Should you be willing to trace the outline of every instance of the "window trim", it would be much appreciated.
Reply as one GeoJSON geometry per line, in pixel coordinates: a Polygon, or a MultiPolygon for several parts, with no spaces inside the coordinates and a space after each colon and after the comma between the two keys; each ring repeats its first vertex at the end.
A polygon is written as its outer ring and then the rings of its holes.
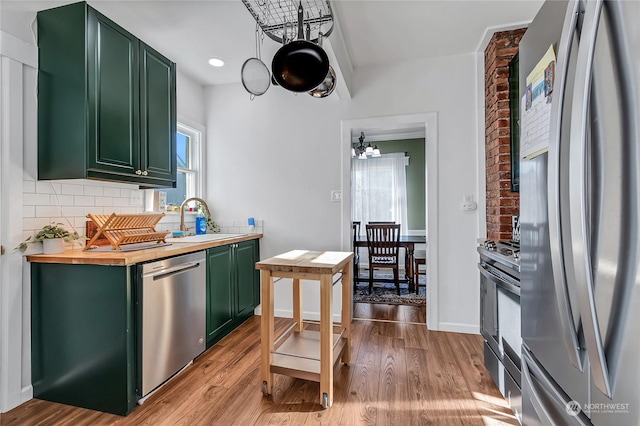
{"type": "MultiPolygon", "coordinates": [[[[177,120],[176,131],[185,134],[189,134],[194,142],[190,148],[190,155],[194,152],[198,155],[194,162],[197,162],[195,184],[195,197],[205,198],[206,190],[206,175],[204,165],[204,161],[206,153],[205,148],[205,127],[184,117],[179,116],[177,120]]],[[[153,207],[154,193],[157,189],[147,189],[145,192],[145,211],[153,211],[153,207]]]]}
{"type": "MultiPolygon", "coordinates": [[[[203,154],[202,131],[199,130],[178,121],[177,126],[177,132],[185,135],[190,138],[189,151],[190,169],[177,167],[177,172],[182,171],[188,173],[192,173],[195,175],[194,190],[193,196],[202,198],[204,191],[203,183],[204,183],[203,175],[204,171],[202,166],[203,162],[203,154]]],[[[190,198],[188,194],[186,198],[190,198]]]]}

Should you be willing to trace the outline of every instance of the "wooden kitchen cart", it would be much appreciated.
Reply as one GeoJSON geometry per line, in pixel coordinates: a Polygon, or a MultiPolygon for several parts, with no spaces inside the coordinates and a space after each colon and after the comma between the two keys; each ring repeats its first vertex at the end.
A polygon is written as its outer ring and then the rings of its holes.
{"type": "Polygon", "coordinates": [[[341,252],[294,250],[256,263],[256,268],[261,271],[262,312],[261,325],[261,374],[265,396],[271,394],[274,381],[274,373],[282,374],[303,379],[320,382],[320,402],[324,409],[330,407],[333,402],[333,369],[340,358],[345,364],[350,362],[351,294],[352,252],[341,252]],[[274,279],[291,278],[293,282],[293,325],[278,338],[274,340],[274,279]],[[320,282],[320,332],[303,330],[301,287],[301,280],[314,280],[320,282]],[[342,295],[341,320],[339,333],[334,333],[333,316],[333,285],[339,281],[342,283],[342,295]],[[341,274],[341,278],[333,280],[335,274],[341,274]],[[285,342],[276,346],[286,336],[285,342]]]}

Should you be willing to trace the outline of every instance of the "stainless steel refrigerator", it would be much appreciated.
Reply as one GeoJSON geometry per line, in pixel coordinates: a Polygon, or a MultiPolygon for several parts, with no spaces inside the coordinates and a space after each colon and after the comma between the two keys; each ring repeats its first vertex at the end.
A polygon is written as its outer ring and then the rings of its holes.
{"type": "Polygon", "coordinates": [[[556,61],[552,89],[548,152],[520,162],[521,287],[523,424],[528,425],[640,425],[640,5],[640,0],[570,2],[551,0],[545,3],[523,37],[520,46],[520,94],[526,94],[526,78],[551,45],[555,47],[556,61]]]}

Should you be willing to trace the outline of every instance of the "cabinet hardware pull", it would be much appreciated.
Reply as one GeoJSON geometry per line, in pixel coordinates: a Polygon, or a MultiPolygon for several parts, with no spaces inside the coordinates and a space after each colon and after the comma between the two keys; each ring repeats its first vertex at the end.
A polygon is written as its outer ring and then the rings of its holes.
{"type": "Polygon", "coordinates": [[[142,175],[145,176],[149,175],[147,174],[149,173],[145,170],[146,171],[142,171],[142,175]]]}
{"type": "Polygon", "coordinates": [[[142,174],[142,171],[141,170],[137,170],[136,169],[135,174],[140,175],[142,174]]]}

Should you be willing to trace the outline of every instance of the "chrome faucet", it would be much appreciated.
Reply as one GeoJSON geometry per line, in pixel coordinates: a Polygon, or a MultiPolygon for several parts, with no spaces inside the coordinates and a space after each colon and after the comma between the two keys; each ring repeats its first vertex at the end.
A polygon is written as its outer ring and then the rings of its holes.
{"type": "Polygon", "coordinates": [[[198,197],[193,197],[185,199],[180,207],[180,230],[185,232],[189,229],[184,225],[184,209],[188,202],[193,201],[198,201],[204,208],[207,218],[210,218],[211,216],[208,206],[204,200],[198,197]]]}

